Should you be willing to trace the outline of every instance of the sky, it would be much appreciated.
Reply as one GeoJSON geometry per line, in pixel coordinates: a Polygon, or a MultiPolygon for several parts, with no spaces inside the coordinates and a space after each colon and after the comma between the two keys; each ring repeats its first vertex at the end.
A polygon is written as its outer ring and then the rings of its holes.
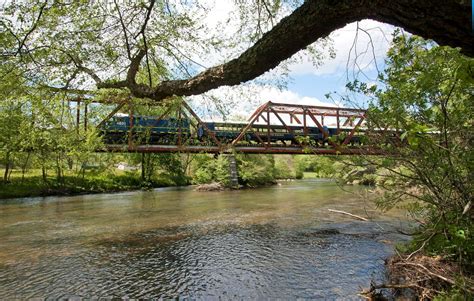
{"type": "MultiPolygon", "coordinates": [[[[250,83],[235,87],[222,87],[206,93],[202,96],[195,96],[189,98],[193,106],[200,114],[209,115],[208,117],[214,119],[230,119],[235,118],[240,119],[251,114],[259,104],[269,101],[313,105],[364,107],[365,103],[361,98],[352,96],[353,104],[342,103],[339,96],[347,94],[345,86],[348,81],[356,79],[372,84],[376,83],[378,71],[384,70],[384,60],[392,39],[392,34],[396,27],[371,20],[362,20],[362,21],[349,24],[330,35],[336,55],[334,59],[326,58],[319,67],[315,67],[309,59],[304,59],[299,63],[291,65],[289,69],[289,81],[285,88],[281,89],[274,87],[263,87],[250,83]],[[216,98],[227,104],[227,108],[224,113],[214,115],[213,102],[216,98]],[[327,99],[325,94],[332,93],[332,99],[327,99]]],[[[206,22],[212,26],[232,10],[232,3],[227,0],[215,1],[215,7],[209,14],[206,22]]]]}

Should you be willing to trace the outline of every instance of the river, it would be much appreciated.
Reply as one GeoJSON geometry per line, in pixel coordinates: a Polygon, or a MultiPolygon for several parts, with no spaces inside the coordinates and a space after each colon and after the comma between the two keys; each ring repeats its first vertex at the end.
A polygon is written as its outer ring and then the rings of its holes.
{"type": "Polygon", "coordinates": [[[18,199],[0,201],[0,299],[55,298],[110,298],[251,299],[360,299],[356,294],[372,280],[381,281],[384,276],[384,259],[394,252],[394,244],[407,238],[397,233],[397,228],[407,223],[403,211],[394,211],[381,215],[367,199],[365,187],[345,186],[343,190],[334,183],[322,180],[283,182],[272,187],[250,190],[215,192],[198,192],[189,187],[95,195],[18,199]],[[371,222],[358,221],[348,216],[330,212],[326,209],[342,210],[363,216],[372,216],[371,222]]]}

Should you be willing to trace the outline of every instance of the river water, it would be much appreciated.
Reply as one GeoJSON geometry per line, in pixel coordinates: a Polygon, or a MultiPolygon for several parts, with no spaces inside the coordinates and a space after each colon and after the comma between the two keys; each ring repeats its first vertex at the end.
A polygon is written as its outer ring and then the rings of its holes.
{"type": "Polygon", "coordinates": [[[365,189],[355,186],[346,186],[344,191],[333,182],[318,180],[282,182],[279,186],[250,190],[215,192],[197,192],[190,188],[172,188],[111,194],[21,199],[0,201],[0,299],[53,298],[115,298],[244,299],[360,299],[356,294],[372,280],[382,280],[384,276],[384,258],[392,254],[395,242],[407,239],[396,231],[401,225],[406,225],[406,219],[400,210],[381,215],[367,199],[365,189]],[[357,221],[350,217],[328,211],[327,209],[343,210],[360,215],[373,217],[371,222],[357,221]]]}

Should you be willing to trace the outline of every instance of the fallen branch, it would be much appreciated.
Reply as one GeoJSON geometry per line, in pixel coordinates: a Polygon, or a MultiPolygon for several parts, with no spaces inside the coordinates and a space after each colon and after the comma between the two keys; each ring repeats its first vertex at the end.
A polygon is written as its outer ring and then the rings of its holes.
{"type": "Polygon", "coordinates": [[[350,213],[343,211],[331,209],[328,209],[328,211],[341,214],[347,215],[355,218],[361,220],[365,221],[369,221],[369,220],[363,217],[350,213]]]}
{"type": "MultiPolygon", "coordinates": [[[[396,265],[406,265],[410,266],[417,267],[424,271],[425,274],[442,280],[452,285],[452,286],[456,286],[456,282],[452,279],[448,278],[444,276],[433,272],[425,266],[421,264],[417,263],[409,262],[397,262],[396,265]]],[[[471,293],[469,294],[474,294],[474,289],[471,287],[466,286],[459,284],[457,286],[466,292],[471,293]]]]}
{"type": "Polygon", "coordinates": [[[370,288],[366,290],[362,290],[362,291],[358,293],[358,295],[368,300],[377,300],[377,290],[384,289],[394,289],[396,290],[414,288],[419,288],[420,286],[415,283],[399,284],[385,283],[381,283],[383,284],[371,284],[370,288]]]}
{"type": "Polygon", "coordinates": [[[452,285],[455,285],[455,281],[451,279],[447,278],[443,276],[430,271],[428,268],[418,263],[406,262],[399,262],[394,264],[399,265],[407,265],[421,268],[425,273],[429,275],[440,279],[452,285]]]}
{"type": "Polygon", "coordinates": [[[472,201],[469,201],[466,205],[463,210],[462,215],[464,215],[468,212],[469,212],[472,207],[472,201]]]}

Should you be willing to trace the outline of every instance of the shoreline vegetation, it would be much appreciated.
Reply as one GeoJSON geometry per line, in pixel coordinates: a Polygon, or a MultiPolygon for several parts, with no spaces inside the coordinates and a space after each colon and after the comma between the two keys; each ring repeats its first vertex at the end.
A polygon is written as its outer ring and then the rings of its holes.
{"type": "MultiPolygon", "coordinates": [[[[44,173],[33,165],[27,170],[22,170],[18,168],[10,168],[8,172],[8,181],[0,180],[0,200],[5,199],[29,197],[62,196],[120,192],[124,191],[143,190],[165,187],[196,185],[196,191],[219,191],[231,189],[247,189],[263,187],[274,185],[279,181],[302,179],[332,179],[343,185],[355,185],[378,186],[386,183],[383,176],[384,172],[376,169],[372,166],[364,167],[346,166],[344,160],[348,158],[329,156],[281,155],[277,156],[267,155],[237,155],[239,170],[239,187],[230,187],[227,158],[223,156],[216,158],[209,155],[200,154],[190,158],[186,155],[186,159],[190,161],[184,166],[185,160],[174,154],[159,154],[155,160],[148,160],[149,166],[142,170],[140,164],[132,165],[139,161],[131,155],[125,161],[122,155],[119,159],[127,163],[119,163],[125,166],[125,170],[118,169],[116,164],[99,165],[95,163],[87,168],[78,172],[73,169],[61,171],[61,175],[44,173]],[[160,163],[159,161],[166,161],[166,157],[173,162],[173,166],[160,163]]],[[[5,169],[0,169],[0,173],[5,174],[5,169]]],[[[96,157],[96,161],[100,161],[101,157],[96,157]]]]}
{"type": "MultiPolygon", "coordinates": [[[[140,163],[140,154],[130,154],[116,158],[120,163],[110,163],[110,154],[99,154],[94,157],[95,161],[89,164],[87,168],[80,168],[62,169],[60,175],[56,173],[51,174],[49,170],[45,174],[33,163],[26,171],[19,168],[9,168],[7,180],[0,180],[0,200],[5,199],[29,197],[64,196],[105,193],[138,190],[144,190],[165,187],[196,185],[196,191],[219,191],[231,189],[247,189],[263,187],[277,184],[277,181],[282,181],[299,179],[324,178],[332,179],[341,184],[376,186],[383,182],[381,178],[376,176],[377,171],[372,167],[364,168],[356,167],[348,168],[343,163],[344,157],[292,155],[237,155],[239,174],[239,187],[230,187],[227,157],[223,156],[215,158],[209,155],[201,154],[195,155],[155,154],[140,163]],[[140,168],[142,162],[146,164],[145,169],[140,168]]],[[[5,169],[0,169],[0,173],[5,174],[5,169]]]]}
{"type": "Polygon", "coordinates": [[[169,154],[148,154],[143,159],[141,154],[127,154],[123,155],[105,154],[94,154],[87,164],[64,166],[42,170],[41,163],[31,159],[26,167],[21,161],[7,170],[0,165],[0,173],[5,175],[0,182],[0,204],[2,199],[51,196],[62,196],[104,193],[137,190],[144,190],[165,187],[196,185],[196,190],[203,191],[210,191],[241,188],[254,188],[276,184],[276,180],[303,178],[303,170],[300,163],[301,159],[293,156],[280,156],[276,157],[269,155],[237,155],[239,174],[239,187],[230,187],[229,172],[227,158],[223,156],[216,157],[204,154],[191,155],[169,154]]]}

